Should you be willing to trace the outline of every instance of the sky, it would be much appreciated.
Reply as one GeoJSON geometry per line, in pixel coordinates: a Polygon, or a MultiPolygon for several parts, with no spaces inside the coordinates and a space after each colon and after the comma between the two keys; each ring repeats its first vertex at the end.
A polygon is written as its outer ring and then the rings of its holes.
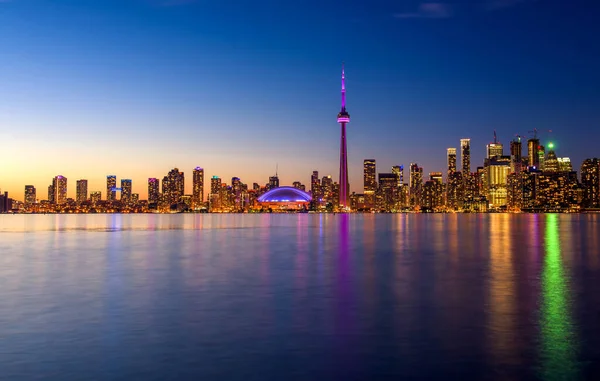
{"type": "Polygon", "coordinates": [[[88,179],[90,192],[100,190],[104,199],[106,175],[133,180],[133,191],[147,198],[147,177],[161,178],[175,166],[186,174],[186,193],[191,193],[193,168],[203,166],[207,183],[214,174],[228,183],[235,175],[247,184],[267,182],[277,169],[282,186],[297,180],[309,185],[312,171],[338,179],[340,126],[335,121],[340,108],[340,76],[342,61],[346,68],[347,108],[352,118],[347,131],[351,191],[362,192],[362,163],[365,158],[376,158],[378,172],[390,172],[392,165],[404,165],[406,180],[410,163],[418,163],[426,173],[446,170],[446,148],[459,146],[460,138],[471,138],[473,169],[483,162],[486,144],[492,141],[494,129],[507,152],[510,139],[537,128],[543,144],[553,141],[558,157],[570,157],[577,171],[585,158],[600,156],[600,22],[600,4],[594,1],[486,0],[431,2],[392,0],[297,1],[265,0],[0,0],[0,189],[22,201],[24,185],[35,185],[40,199],[45,199],[52,177],[60,174],[69,178],[68,197],[75,197],[75,180],[88,179]]]}

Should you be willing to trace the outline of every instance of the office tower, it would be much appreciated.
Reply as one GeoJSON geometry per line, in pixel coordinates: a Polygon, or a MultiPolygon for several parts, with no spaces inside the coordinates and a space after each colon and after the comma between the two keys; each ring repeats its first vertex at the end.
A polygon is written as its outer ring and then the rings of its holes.
{"type": "Polygon", "coordinates": [[[155,178],[149,178],[148,181],[148,203],[153,204],[158,204],[160,197],[159,184],[159,180],[155,178]]]}
{"type": "Polygon", "coordinates": [[[545,147],[541,145],[538,148],[538,169],[542,171],[546,170],[545,169],[545,147]]]}
{"type": "Polygon", "coordinates": [[[196,167],[193,172],[193,193],[192,198],[193,204],[198,205],[204,202],[204,172],[203,168],[196,167]]]}
{"type": "Polygon", "coordinates": [[[528,163],[529,167],[534,167],[539,170],[539,148],[540,144],[539,139],[535,138],[532,138],[528,140],[528,158],[529,162],[528,163]]]}
{"type": "Polygon", "coordinates": [[[83,202],[87,201],[88,191],[88,181],[84,179],[80,180],[77,180],[76,185],[76,201],[79,202],[83,202]]]}
{"type": "Polygon", "coordinates": [[[511,166],[511,173],[520,173],[522,169],[522,148],[521,137],[519,136],[510,142],[511,166]]]}
{"type": "Polygon", "coordinates": [[[179,203],[181,198],[184,194],[184,173],[179,171],[178,168],[173,168],[163,179],[163,199],[167,204],[172,205],[179,203]]]}
{"type": "Polygon", "coordinates": [[[557,157],[553,149],[554,147],[553,143],[549,143],[548,148],[549,146],[549,150],[544,163],[544,171],[551,172],[558,172],[560,171],[558,158],[557,157]]]}
{"type": "Polygon", "coordinates": [[[121,200],[123,203],[127,203],[131,202],[132,192],[132,180],[128,179],[122,179],[121,182],[121,200]]]}
{"type": "Polygon", "coordinates": [[[393,211],[396,209],[398,196],[398,186],[397,175],[393,173],[378,173],[378,181],[377,208],[381,210],[388,211],[393,211]]]}
{"type": "Polygon", "coordinates": [[[137,193],[132,193],[131,198],[131,202],[135,204],[139,202],[139,194],[137,193]]]}
{"type": "MultiPolygon", "coordinates": [[[[331,202],[333,203],[334,199],[334,187],[333,185],[334,183],[332,178],[331,175],[327,175],[329,176],[324,176],[321,181],[321,193],[322,201],[326,203],[331,202]]],[[[335,203],[334,206],[336,205],[335,203]]]]}
{"type": "Polygon", "coordinates": [[[467,139],[462,139],[460,140],[461,144],[461,166],[463,175],[470,174],[471,172],[471,158],[470,143],[470,139],[466,138],[467,139]]]}
{"type": "Polygon", "coordinates": [[[101,192],[99,191],[92,191],[90,195],[90,199],[92,203],[97,203],[101,201],[101,192]]]}
{"type": "Polygon", "coordinates": [[[231,181],[232,182],[231,193],[233,197],[233,203],[236,210],[238,210],[242,208],[242,185],[241,181],[239,177],[233,177],[231,181]]]}
{"type": "Polygon", "coordinates": [[[311,176],[311,194],[314,201],[318,203],[321,199],[322,198],[321,193],[321,187],[319,175],[318,171],[313,171],[313,172],[311,176]]]}
{"type": "Polygon", "coordinates": [[[25,188],[24,200],[25,204],[31,205],[36,203],[36,188],[32,185],[26,185],[25,188]]]}
{"type": "Polygon", "coordinates": [[[392,166],[392,173],[395,174],[398,182],[398,189],[403,184],[404,178],[403,166],[401,165],[397,166],[392,166]]]}
{"type": "Polygon", "coordinates": [[[59,175],[53,179],[54,195],[55,198],[54,203],[58,204],[62,204],[66,203],[67,197],[67,178],[63,176],[59,175]]]}
{"type": "Polygon", "coordinates": [[[346,100],[345,77],[344,69],[342,66],[342,74],[341,107],[341,111],[338,113],[337,120],[341,127],[340,159],[339,182],[339,205],[342,210],[348,208],[348,198],[349,186],[348,171],[347,156],[346,133],[346,124],[350,122],[350,116],[346,109],[346,100]]]}
{"type": "Polygon", "coordinates": [[[487,154],[486,158],[489,159],[493,159],[491,158],[503,156],[503,145],[497,141],[497,138],[496,131],[494,131],[494,142],[487,145],[487,154]]]}
{"type": "Polygon", "coordinates": [[[107,201],[116,201],[116,193],[117,183],[116,176],[112,175],[108,175],[110,176],[107,176],[107,201]]]}
{"type": "Polygon", "coordinates": [[[572,172],[573,170],[572,164],[570,158],[568,157],[559,158],[561,157],[557,158],[559,166],[559,171],[564,172],[572,172]]]}
{"type": "Polygon", "coordinates": [[[274,176],[269,177],[269,181],[268,188],[270,189],[274,189],[279,187],[279,181],[278,174],[277,174],[274,176]]]}
{"type": "Polygon", "coordinates": [[[211,191],[209,199],[210,205],[211,210],[220,209],[221,205],[221,193],[222,183],[221,179],[217,176],[213,176],[211,179],[211,191]]]}
{"type": "Polygon", "coordinates": [[[457,169],[456,165],[457,161],[456,156],[457,156],[457,152],[456,148],[448,148],[447,151],[447,159],[448,173],[447,171],[448,178],[454,173],[455,173],[457,169]]]}
{"type": "Polygon", "coordinates": [[[508,176],[510,172],[511,162],[511,157],[497,156],[490,160],[489,165],[486,167],[487,171],[486,181],[487,197],[491,208],[500,208],[507,205],[508,189],[508,176]]]}
{"type": "Polygon", "coordinates": [[[581,183],[583,190],[583,206],[587,208],[600,208],[600,160],[596,158],[584,160],[581,167],[581,183]]]}
{"type": "Polygon", "coordinates": [[[423,169],[415,163],[410,163],[410,172],[409,183],[410,191],[409,189],[410,205],[413,207],[420,206],[422,197],[423,175],[423,169]]]}
{"type": "Polygon", "coordinates": [[[363,172],[364,170],[363,178],[365,201],[365,205],[367,208],[371,208],[375,207],[375,194],[377,190],[376,171],[376,159],[365,159],[363,163],[363,172]]]}
{"type": "Polygon", "coordinates": [[[52,184],[48,186],[48,202],[51,204],[55,204],[56,202],[55,187],[55,183],[54,178],[52,184]]]}

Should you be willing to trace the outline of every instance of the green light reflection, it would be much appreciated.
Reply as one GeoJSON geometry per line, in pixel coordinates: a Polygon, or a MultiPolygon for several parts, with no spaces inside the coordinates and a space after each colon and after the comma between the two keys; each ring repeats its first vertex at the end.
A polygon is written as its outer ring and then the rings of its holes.
{"type": "Polygon", "coordinates": [[[546,217],[545,234],[545,259],[542,277],[542,291],[543,302],[541,312],[541,335],[542,379],[547,380],[575,380],[579,378],[579,371],[577,363],[577,342],[571,316],[569,293],[567,282],[562,263],[558,221],[558,215],[549,213],[546,217]]]}

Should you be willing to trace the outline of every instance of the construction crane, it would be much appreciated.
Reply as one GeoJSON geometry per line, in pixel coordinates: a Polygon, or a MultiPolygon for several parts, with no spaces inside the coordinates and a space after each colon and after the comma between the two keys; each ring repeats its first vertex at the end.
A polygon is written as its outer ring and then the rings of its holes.
{"type": "Polygon", "coordinates": [[[538,130],[537,128],[533,128],[535,129],[528,131],[529,134],[533,133],[533,139],[538,139],[537,134],[538,136],[538,132],[542,132],[547,133],[545,132],[552,133],[552,130],[538,130]]]}

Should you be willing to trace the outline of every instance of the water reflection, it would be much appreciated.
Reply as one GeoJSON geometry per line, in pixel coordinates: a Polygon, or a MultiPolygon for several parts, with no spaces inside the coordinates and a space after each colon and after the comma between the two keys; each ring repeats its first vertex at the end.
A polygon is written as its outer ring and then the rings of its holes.
{"type": "Polygon", "coordinates": [[[568,280],[563,268],[559,232],[558,215],[546,215],[545,236],[545,248],[546,252],[542,277],[542,307],[540,317],[541,338],[542,376],[543,380],[574,380],[579,378],[579,368],[577,362],[577,339],[573,327],[571,312],[571,303],[569,297],[568,280]]]}

